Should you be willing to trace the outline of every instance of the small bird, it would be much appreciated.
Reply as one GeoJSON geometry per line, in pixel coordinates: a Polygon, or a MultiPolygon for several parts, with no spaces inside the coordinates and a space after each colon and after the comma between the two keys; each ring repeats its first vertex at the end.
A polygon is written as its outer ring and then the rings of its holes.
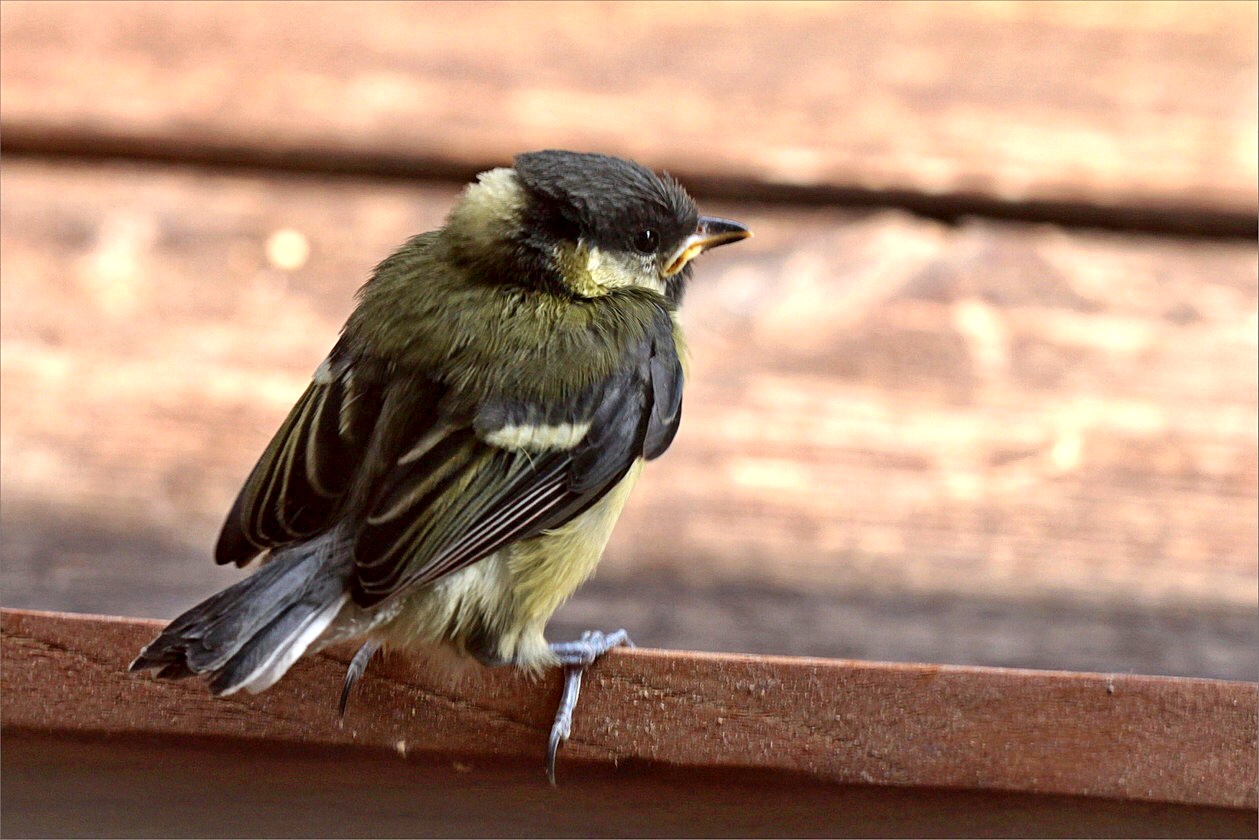
{"type": "Polygon", "coordinates": [[[685,345],[676,316],[697,254],[752,235],[741,223],[701,215],[679,183],[626,159],[551,149],[518,155],[512,167],[485,171],[466,190],[441,229],[415,236],[375,268],[335,345],[257,462],[226,518],[215,549],[216,563],[244,566],[260,558],[256,572],[177,617],[140,653],[130,670],[156,669],[159,679],[207,675],[212,693],[259,692],[273,685],[304,653],[346,640],[363,640],[348,669],[341,697],[341,714],[353,685],[381,646],[445,645],[486,665],[513,665],[533,674],[562,665],[566,682],[547,748],[547,772],[553,784],[556,750],[568,736],[584,669],[613,646],[630,643],[626,631],[585,633],[578,641],[548,645],[543,630],[555,611],[594,570],[644,462],[664,454],[680,427],[685,345]]]}

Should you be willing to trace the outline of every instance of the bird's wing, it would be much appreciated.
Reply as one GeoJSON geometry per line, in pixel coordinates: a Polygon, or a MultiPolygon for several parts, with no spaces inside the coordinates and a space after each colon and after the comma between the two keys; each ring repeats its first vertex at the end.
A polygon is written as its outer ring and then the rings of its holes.
{"type": "Polygon", "coordinates": [[[680,417],[682,372],[668,322],[627,351],[615,373],[557,404],[493,398],[460,407],[457,393],[447,393],[437,424],[414,433],[382,480],[354,541],[353,600],[367,607],[440,578],[485,557],[505,545],[560,526],[591,506],[620,481],[638,458],[659,456],[672,440],[680,417]]]}
{"type": "Polygon", "coordinates": [[[369,444],[381,408],[383,396],[383,368],[369,361],[352,365],[339,347],[327,358],[270,443],[246,481],[224,523],[215,551],[216,562],[244,566],[262,551],[302,540],[328,529],[339,515],[369,444]]]}

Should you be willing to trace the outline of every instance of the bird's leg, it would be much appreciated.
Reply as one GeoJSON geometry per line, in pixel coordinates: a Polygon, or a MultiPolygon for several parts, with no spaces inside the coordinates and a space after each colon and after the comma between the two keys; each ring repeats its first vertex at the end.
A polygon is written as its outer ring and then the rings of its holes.
{"type": "Polygon", "coordinates": [[[339,716],[344,718],[350,693],[354,685],[363,674],[369,663],[381,646],[381,641],[374,639],[369,639],[360,648],[352,659],[347,669],[339,703],[339,716]]]}
{"type": "Polygon", "coordinates": [[[570,736],[573,712],[578,701],[583,673],[587,667],[611,649],[623,645],[630,647],[634,646],[625,630],[621,629],[606,635],[598,631],[586,631],[578,641],[550,644],[550,649],[558,658],[563,668],[564,682],[563,690],[550,735],[547,754],[547,774],[552,785],[556,784],[555,765],[558,748],[570,736]]]}

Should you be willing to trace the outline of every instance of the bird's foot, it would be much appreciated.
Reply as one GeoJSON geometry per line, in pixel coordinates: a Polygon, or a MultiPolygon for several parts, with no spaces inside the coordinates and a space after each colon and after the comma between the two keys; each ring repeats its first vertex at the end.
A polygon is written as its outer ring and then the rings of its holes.
{"type": "Polygon", "coordinates": [[[625,629],[606,634],[598,631],[586,631],[578,641],[550,644],[550,649],[559,659],[563,669],[564,681],[563,690],[550,735],[547,754],[547,775],[552,785],[556,784],[555,765],[559,746],[568,739],[571,731],[572,717],[579,696],[583,674],[586,668],[611,649],[622,645],[630,647],[634,646],[625,629]]]}

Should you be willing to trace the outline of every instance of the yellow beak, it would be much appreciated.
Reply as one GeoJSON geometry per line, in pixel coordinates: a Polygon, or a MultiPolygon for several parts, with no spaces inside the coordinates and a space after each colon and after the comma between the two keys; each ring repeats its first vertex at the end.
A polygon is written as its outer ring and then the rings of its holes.
{"type": "Polygon", "coordinates": [[[745,239],[753,235],[746,226],[731,220],[716,217],[700,216],[696,232],[684,241],[669,261],[664,271],[666,278],[679,272],[694,258],[704,251],[711,248],[745,239]]]}

